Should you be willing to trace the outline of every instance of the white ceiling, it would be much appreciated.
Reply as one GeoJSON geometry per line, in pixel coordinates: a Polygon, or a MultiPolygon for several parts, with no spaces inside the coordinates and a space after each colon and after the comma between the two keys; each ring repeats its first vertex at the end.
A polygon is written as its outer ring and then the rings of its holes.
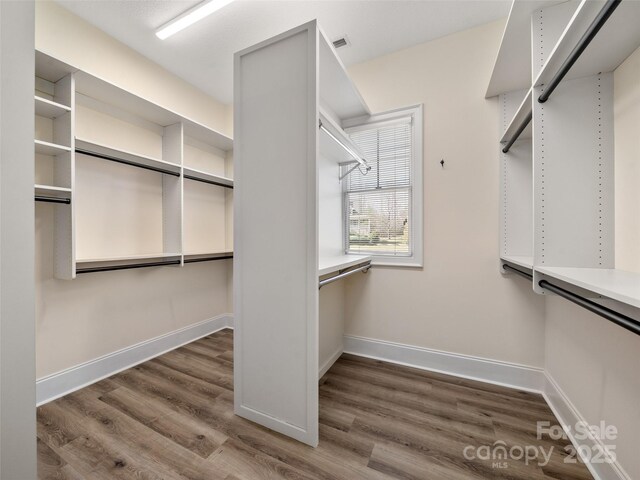
{"type": "Polygon", "coordinates": [[[199,0],[57,0],[60,4],[112,36],[224,103],[232,103],[233,54],[237,51],[315,18],[332,41],[346,34],[352,45],[337,50],[345,65],[355,64],[388,53],[507,16],[511,0],[253,0],[237,0],[223,9],[164,41],[155,37],[155,29],[201,1],[199,0]]]}

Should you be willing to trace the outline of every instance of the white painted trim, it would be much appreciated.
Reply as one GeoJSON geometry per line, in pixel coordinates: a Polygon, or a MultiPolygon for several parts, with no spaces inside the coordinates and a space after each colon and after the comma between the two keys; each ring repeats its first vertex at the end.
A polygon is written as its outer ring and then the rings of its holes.
{"type": "MultiPolygon", "coordinates": [[[[478,381],[541,394],[547,403],[560,424],[575,427],[577,422],[587,422],[547,371],[540,368],[505,362],[402,344],[355,336],[344,335],[344,352],[355,355],[478,381]]],[[[595,480],[632,480],[617,460],[613,463],[593,464],[582,458],[595,480]]],[[[578,443],[571,433],[569,439],[577,450],[580,444],[596,448],[602,446],[601,440],[594,438],[578,443]]]]}
{"type": "Polygon", "coordinates": [[[284,422],[282,420],[256,410],[243,404],[236,408],[237,409],[235,413],[240,416],[269,429],[287,436],[306,444],[309,444],[309,431],[292,424],[284,422]]]}
{"type": "Polygon", "coordinates": [[[545,383],[544,371],[539,368],[476,357],[398,343],[389,342],[368,338],[344,335],[344,351],[351,354],[431,371],[511,388],[539,393],[543,391],[545,383]]]}
{"type": "Polygon", "coordinates": [[[411,118],[412,152],[411,167],[412,171],[411,200],[411,224],[410,232],[411,238],[412,254],[408,256],[375,255],[375,253],[367,252],[373,257],[372,264],[376,266],[423,268],[424,235],[423,230],[424,189],[425,181],[423,173],[423,160],[424,146],[423,137],[424,113],[423,104],[417,104],[367,116],[347,119],[342,122],[344,130],[349,133],[367,128],[373,128],[381,124],[404,118],[411,118]]]}
{"type": "MultiPolygon", "coordinates": [[[[569,433],[569,439],[579,452],[578,445],[585,445],[590,448],[592,452],[599,451],[593,449],[602,448],[603,445],[600,439],[592,437],[587,440],[581,440],[579,444],[574,437],[573,430],[578,422],[583,422],[587,423],[584,418],[548,372],[545,372],[546,381],[545,385],[545,389],[542,394],[557,419],[562,426],[568,426],[572,429],[569,433]]],[[[582,458],[593,477],[597,480],[631,480],[631,476],[626,472],[617,460],[613,463],[606,463],[592,464],[586,458],[582,458]]]]}
{"type": "Polygon", "coordinates": [[[232,328],[234,317],[230,314],[223,314],[212,318],[154,338],[142,342],[84,363],[36,380],[36,401],[38,406],[44,404],[146,361],[191,342],[225,328],[232,328]]]}
{"type": "Polygon", "coordinates": [[[344,352],[356,355],[385,361],[393,363],[498,385],[538,393],[543,391],[545,384],[545,376],[542,368],[528,366],[431,349],[355,336],[344,335],[344,352]]]}
{"type": "Polygon", "coordinates": [[[343,351],[343,347],[341,345],[327,360],[324,364],[320,367],[318,375],[318,379],[322,378],[324,375],[338,359],[342,355],[343,351]]]}

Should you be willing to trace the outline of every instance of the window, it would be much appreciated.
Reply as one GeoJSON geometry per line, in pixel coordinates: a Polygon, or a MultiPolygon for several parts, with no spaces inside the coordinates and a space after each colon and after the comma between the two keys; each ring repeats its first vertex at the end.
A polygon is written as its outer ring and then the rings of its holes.
{"type": "MultiPolygon", "coordinates": [[[[355,168],[343,181],[344,198],[343,204],[344,214],[345,252],[353,254],[370,254],[375,256],[375,263],[420,266],[422,262],[422,108],[418,106],[373,116],[358,125],[356,120],[349,122],[352,126],[346,129],[352,140],[360,149],[371,168],[368,172],[361,168],[355,168]]],[[[342,165],[342,174],[346,174],[354,165],[342,165]]]]}

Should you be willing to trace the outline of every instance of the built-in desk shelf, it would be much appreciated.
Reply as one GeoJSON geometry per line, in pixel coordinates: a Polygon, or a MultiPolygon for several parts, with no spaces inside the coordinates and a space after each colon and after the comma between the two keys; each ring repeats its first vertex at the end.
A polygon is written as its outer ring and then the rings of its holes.
{"type": "Polygon", "coordinates": [[[372,261],[372,256],[368,255],[336,255],[338,256],[320,257],[319,262],[318,274],[321,276],[332,274],[348,268],[368,262],[372,261]]]}
{"type": "Polygon", "coordinates": [[[559,267],[536,267],[536,272],[594,293],[596,294],[640,309],[640,273],[637,273],[615,269],[585,268],[559,267]]]}

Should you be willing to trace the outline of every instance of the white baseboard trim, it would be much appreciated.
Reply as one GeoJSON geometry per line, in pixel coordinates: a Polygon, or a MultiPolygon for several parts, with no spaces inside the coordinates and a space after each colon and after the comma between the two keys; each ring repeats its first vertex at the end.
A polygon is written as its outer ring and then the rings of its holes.
{"type": "MultiPolygon", "coordinates": [[[[575,426],[578,422],[587,422],[549,374],[543,369],[453,353],[362,337],[344,335],[344,352],[360,356],[483,382],[542,394],[544,398],[561,425],[575,426]]],[[[595,480],[632,480],[618,462],[593,464],[586,458],[582,458],[595,480]]],[[[603,444],[596,438],[579,442],[570,433],[569,438],[578,452],[580,445],[586,445],[593,452],[603,444]]]]}
{"type": "Polygon", "coordinates": [[[39,406],[122,371],[181,346],[225,328],[233,328],[233,316],[229,314],[223,314],[218,316],[160,336],[103,356],[85,363],[36,380],[36,401],[39,406]]]}
{"type": "Polygon", "coordinates": [[[320,368],[319,370],[318,379],[322,378],[324,375],[338,359],[342,355],[343,351],[343,346],[336,350],[320,368]]]}
{"type": "Polygon", "coordinates": [[[355,336],[344,335],[344,352],[356,355],[455,376],[522,390],[540,393],[544,390],[545,382],[544,369],[505,362],[408,345],[355,336]]]}
{"type": "MultiPolygon", "coordinates": [[[[546,380],[545,389],[543,395],[547,403],[562,426],[567,426],[572,429],[568,435],[570,440],[578,452],[582,452],[578,445],[584,445],[593,453],[602,451],[602,444],[601,440],[593,437],[578,442],[574,437],[573,432],[576,425],[580,422],[588,423],[587,422],[552,377],[546,372],[546,380]]],[[[631,478],[625,471],[617,460],[612,463],[591,463],[589,458],[582,458],[595,480],[631,480],[631,478]]]]}
{"type": "Polygon", "coordinates": [[[290,437],[315,448],[318,444],[318,432],[317,428],[313,431],[309,431],[295,425],[291,424],[267,414],[263,413],[245,405],[238,405],[235,409],[235,414],[247,419],[253,422],[266,427],[274,431],[290,437]]]}

